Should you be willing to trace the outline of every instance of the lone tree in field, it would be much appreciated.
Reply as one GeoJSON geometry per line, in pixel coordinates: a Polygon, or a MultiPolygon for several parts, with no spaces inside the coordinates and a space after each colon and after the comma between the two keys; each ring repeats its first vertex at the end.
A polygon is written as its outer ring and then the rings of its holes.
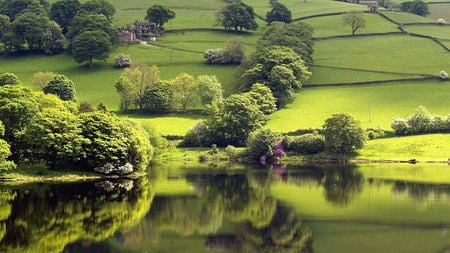
{"type": "Polygon", "coordinates": [[[367,138],[365,131],[361,127],[360,122],[354,119],[350,114],[346,113],[339,113],[337,114],[333,114],[332,117],[327,119],[323,127],[324,128],[325,144],[326,149],[331,152],[341,154],[345,160],[345,155],[355,149],[362,148],[367,138]]]}
{"type": "Polygon", "coordinates": [[[272,4],[272,8],[266,15],[266,20],[269,25],[273,22],[280,22],[289,23],[291,22],[292,14],[290,10],[283,4],[278,2],[272,4]]]}
{"type": "Polygon", "coordinates": [[[152,6],[147,10],[147,14],[145,18],[147,20],[150,22],[154,22],[156,26],[156,30],[159,31],[162,29],[164,24],[169,20],[175,18],[176,14],[174,10],[170,9],[168,6],[158,3],[152,6]]]}
{"type": "Polygon", "coordinates": [[[258,26],[257,22],[255,20],[256,15],[252,7],[241,2],[239,3],[233,3],[228,5],[220,10],[216,15],[216,21],[218,25],[222,25],[226,31],[230,31],[230,30],[234,29],[234,31],[250,30],[256,30],[258,26]]]}
{"type": "Polygon", "coordinates": [[[46,94],[54,94],[58,96],[61,100],[68,101],[75,101],[75,92],[76,94],[74,83],[69,79],[66,76],[57,74],[53,76],[53,77],[47,84],[43,86],[43,92],[46,94]]]}
{"type": "Polygon", "coordinates": [[[72,48],[72,54],[75,60],[79,63],[83,62],[88,61],[89,68],[93,68],[93,59],[104,60],[108,58],[112,47],[112,42],[111,44],[110,38],[104,31],[98,30],[93,31],[87,31],[83,32],[79,35],[74,38],[72,48]]]}
{"type": "Polygon", "coordinates": [[[343,22],[344,25],[349,26],[351,27],[352,31],[352,35],[355,35],[356,31],[361,28],[365,28],[366,22],[366,20],[361,12],[352,11],[347,13],[342,16],[343,22]]]}

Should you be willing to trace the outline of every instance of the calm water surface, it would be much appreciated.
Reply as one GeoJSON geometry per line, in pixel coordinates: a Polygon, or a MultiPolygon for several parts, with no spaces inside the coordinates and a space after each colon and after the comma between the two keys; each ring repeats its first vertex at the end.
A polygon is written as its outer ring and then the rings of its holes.
{"type": "Polygon", "coordinates": [[[150,176],[136,180],[115,180],[68,184],[37,184],[18,186],[0,185],[0,252],[63,252],[67,253],[84,252],[137,252],[187,252],[297,252],[336,253],[343,252],[450,253],[450,165],[369,165],[338,167],[292,167],[276,166],[267,172],[244,167],[199,169],[186,166],[165,165],[152,168],[150,176]]]}

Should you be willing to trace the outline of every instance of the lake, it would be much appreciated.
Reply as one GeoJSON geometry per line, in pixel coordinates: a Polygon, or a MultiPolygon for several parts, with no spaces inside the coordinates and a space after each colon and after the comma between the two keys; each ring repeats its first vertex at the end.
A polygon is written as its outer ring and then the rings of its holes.
{"type": "Polygon", "coordinates": [[[123,179],[73,183],[46,183],[19,185],[0,185],[0,252],[62,252],[66,253],[85,252],[116,252],[121,253],[188,252],[278,252],[333,253],[345,252],[384,253],[450,253],[450,166],[443,164],[370,164],[338,166],[274,166],[268,170],[249,168],[243,165],[220,165],[212,164],[195,165],[170,163],[151,167],[149,175],[135,180],[123,179]]]}

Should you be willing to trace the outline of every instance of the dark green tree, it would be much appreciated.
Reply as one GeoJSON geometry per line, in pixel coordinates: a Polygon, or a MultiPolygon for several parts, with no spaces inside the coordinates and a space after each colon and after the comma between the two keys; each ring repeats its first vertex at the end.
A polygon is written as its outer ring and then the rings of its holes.
{"type": "Polygon", "coordinates": [[[54,94],[58,96],[61,100],[70,101],[75,101],[75,94],[76,92],[74,83],[64,75],[59,75],[57,74],[42,88],[44,93],[47,94],[54,94]]]}
{"type": "Polygon", "coordinates": [[[169,20],[175,18],[176,14],[174,10],[163,4],[157,3],[148,8],[147,13],[145,17],[145,19],[151,22],[155,23],[157,31],[158,31],[162,30],[165,23],[169,20]]]}
{"type": "Polygon", "coordinates": [[[170,108],[171,103],[172,99],[173,93],[172,87],[170,83],[163,81],[145,90],[144,95],[142,99],[143,101],[143,109],[151,111],[164,111],[170,108]]]}
{"type": "Polygon", "coordinates": [[[49,15],[50,15],[50,18],[58,23],[62,29],[63,34],[66,34],[69,30],[70,25],[72,20],[76,15],[80,8],[81,4],[78,0],[59,0],[52,4],[49,15]]]}
{"type": "Polygon", "coordinates": [[[219,11],[216,16],[216,20],[217,24],[223,26],[226,31],[230,31],[230,30],[234,29],[234,31],[250,30],[256,30],[258,26],[257,22],[255,20],[256,15],[252,7],[241,2],[237,3],[232,3],[226,6],[219,11]]]}
{"type": "Polygon", "coordinates": [[[409,7],[408,12],[418,15],[422,16],[426,16],[430,13],[428,5],[429,4],[421,0],[416,0],[412,2],[411,3],[409,7]]]}
{"type": "Polygon", "coordinates": [[[253,85],[252,86],[249,92],[245,93],[253,99],[254,99],[260,111],[267,115],[271,114],[277,110],[276,103],[276,98],[274,97],[272,92],[269,87],[266,86],[262,84],[257,83],[253,85]]]}
{"type": "Polygon", "coordinates": [[[30,12],[25,12],[25,13],[18,15],[12,24],[12,30],[17,39],[21,42],[26,44],[28,50],[33,51],[37,51],[43,48],[49,18],[46,16],[40,15],[30,12]]]}
{"type": "Polygon", "coordinates": [[[86,31],[95,31],[100,30],[106,33],[109,36],[104,36],[113,44],[117,43],[118,39],[117,30],[113,26],[110,20],[107,19],[103,14],[89,13],[82,13],[75,16],[72,21],[69,31],[66,36],[69,41],[69,49],[71,49],[74,38],[82,33],[86,31]]]}
{"type": "Polygon", "coordinates": [[[11,23],[10,18],[6,15],[0,14],[0,41],[3,37],[3,35],[10,31],[11,27],[11,23]]]}
{"type": "Polygon", "coordinates": [[[272,4],[272,8],[266,15],[266,20],[269,25],[273,22],[280,22],[289,23],[291,22],[292,14],[290,10],[283,4],[278,2],[272,4]]]}
{"type": "Polygon", "coordinates": [[[93,59],[104,60],[108,58],[112,47],[112,45],[108,35],[104,31],[98,30],[93,31],[87,31],[83,32],[79,35],[74,38],[72,48],[72,54],[75,60],[79,63],[83,62],[88,61],[89,68],[93,68],[93,59]]]}
{"type": "Polygon", "coordinates": [[[221,103],[214,105],[211,110],[211,116],[205,123],[213,135],[212,138],[217,145],[222,146],[230,145],[241,146],[245,145],[250,133],[262,127],[262,126],[267,120],[266,116],[261,112],[256,104],[255,100],[248,96],[238,94],[234,94],[227,98],[221,103]]]}
{"type": "Polygon", "coordinates": [[[300,55],[303,60],[305,60],[308,65],[312,64],[313,44],[314,44],[312,39],[313,29],[310,25],[302,22],[298,22],[287,24],[278,22],[274,22],[269,26],[267,28],[263,34],[257,42],[257,51],[261,51],[265,48],[277,45],[280,46],[285,46],[291,48],[295,52],[300,55]]]}
{"type": "Polygon", "coordinates": [[[80,11],[86,13],[92,13],[101,14],[105,16],[108,20],[112,21],[113,15],[114,15],[116,11],[114,5],[113,5],[109,2],[105,0],[89,0],[83,3],[82,3],[80,7],[80,11]]]}
{"type": "Polygon", "coordinates": [[[63,34],[62,33],[62,29],[55,21],[51,20],[49,21],[48,21],[46,29],[44,34],[43,43],[41,49],[44,53],[49,54],[56,54],[62,52],[64,49],[65,42],[65,38],[63,34]]]}
{"type": "Polygon", "coordinates": [[[270,129],[262,129],[254,132],[250,134],[247,144],[247,148],[248,158],[252,161],[260,161],[261,157],[265,156],[266,161],[269,162],[273,161],[274,156],[273,151],[275,145],[278,140],[279,136],[271,131],[270,129]]]}
{"type": "Polygon", "coordinates": [[[0,75],[0,86],[9,85],[21,85],[21,83],[19,79],[14,73],[7,72],[0,75]]]}
{"type": "Polygon", "coordinates": [[[350,114],[346,113],[338,113],[333,115],[325,121],[323,128],[323,132],[325,139],[325,147],[328,151],[339,154],[343,155],[345,160],[345,155],[350,152],[356,149],[362,148],[367,138],[366,132],[361,128],[360,122],[353,118],[350,114]]]}

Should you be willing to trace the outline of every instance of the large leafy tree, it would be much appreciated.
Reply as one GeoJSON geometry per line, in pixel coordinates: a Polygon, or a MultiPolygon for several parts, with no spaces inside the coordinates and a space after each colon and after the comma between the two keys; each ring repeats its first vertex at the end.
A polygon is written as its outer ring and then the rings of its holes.
{"type": "Polygon", "coordinates": [[[252,85],[256,83],[261,83],[269,87],[277,100],[277,106],[280,108],[293,99],[293,94],[294,90],[301,87],[303,82],[309,79],[311,73],[306,66],[302,58],[291,49],[283,46],[274,46],[263,49],[265,50],[259,52],[254,55],[252,63],[247,71],[243,75],[243,85],[245,89],[249,90],[252,85]]]}
{"type": "Polygon", "coordinates": [[[112,21],[112,18],[116,11],[114,5],[113,5],[109,2],[105,0],[89,0],[80,5],[80,9],[82,12],[91,13],[101,14],[105,16],[108,20],[112,21]]]}
{"type": "Polygon", "coordinates": [[[65,34],[69,31],[69,27],[71,24],[72,19],[75,17],[80,8],[81,4],[78,0],[59,0],[52,4],[49,14],[51,19],[57,22],[61,27],[64,34],[65,34]]]}
{"type": "Polygon", "coordinates": [[[10,18],[6,15],[0,14],[0,41],[3,37],[3,35],[10,31],[11,27],[11,23],[10,18]]]}
{"type": "Polygon", "coordinates": [[[193,104],[195,100],[195,97],[197,89],[197,85],[194,77],[186,73],[181,73],[172,81],[173,91],[173,96],[174,102],[178,103],[183,111],[186,111],[188,105],[193,104]]]}
{"type": "Polygon", "coordinates": [[[79,35],[74,38],[72,48],[72,54],[75,60],[80,63],[83,62],[88,61],[89,68],[93,68],[93,59],[104,60],[108,58],[112,47],[112,45],[108,35],[104,31],[100,30],[96,30],[94,31],[87,31],[83,32],[79,35]]]}
{"type": "Polygon", "coordinates": [[[340,154],[344,156],[355,149],[362,148],[367,138],[365,131],[361,127],[360,122],[353,118],[350,114],[346,113],[333,114],[333,115],[325,121],[323,128],[323,133],[325,137],[325,146],[327,150],[331,152],[340,154]]]}
{"type": "Polygon", "coordinates": [[[44,43],[45,38],[45,34],[49,20],[47,16],[40,15],[30,12],[25,12],[25,13],[18,15],[12,24],[12,30],[19,41],[27,44],[29,51],[35,51],[41,49],[44,43]]]}
{"type": "Polygon", "coordinates": [[[114,45],[117,41],[117,30],[113,26],[110,20],[106,19],[108,18],[102,14],[92,13],[82,13],[75,16],[72,21],[69,30],[67,34],[67,38],[69,41],[69,48],[71,47],[71,43],[75,37],[79,35],[85,31],[94,31],[101,30],[107,34],[106,38],[114,45]]]}
{"type": "Polygon", "coordinates": [[[211,116],[205,123],[212,134],[213,143],[221,146],[232,145],[242,146],[246,144],[249,134],[254,131],[262,127],[262,126],[267,120],[264,114],[259,109],[254,100],[248,96],[238,94],[234,94],[227,98],[221,103],[212,106],[211,116]]]}
{"type": "Polygon", "coordinates": [[[149,88],[144,91],[143,102],[143,106],[145,110],[154,111],[163,111],[169,109],[171,105],[173,94],[173,88],[170,82],[162,81],[149,88]]]}
{"type": "Polygon", "coordinates": [[[131,105],[135,105],[135,108],[142,110],[144,106],[143,107],[144,94],[146,90],[151,88],[160,82],[160,73],[157,66],[152,64],[151,68],[144,64],[133,64],[132,67],[125,69],[124,71],[115,85],[117,91],[121,97],[121,108],[124,110],[129,110],[131,105]]]}
{"type": "Polygon", "coordinates": [[[224,29],[227,31],[234,29],[235,31],[250,30],[256,30],[258,26],[257,22],[255,20],[256,15],[252,7],[241,2],[237,3],[232,3],[226,6],[219,11],[216,16],[216,20],[218,25],[224,26],[224,29]]]}
{"type": "Polygon", "coordinates": [[[257,51],[261,51],[268,47],[277,45],[280,46],[285,46],[291,48],[295,52],[301,56],[303,60],[305,60],[308,65],[312,64],[313,44],[312,36],[313,32],[313,28],[308,24],[302,22],[298,22],[287,24],[282,23],[278,22],[274,22],[272,25],[267,28],[257,43],[257,51]]]}
{"type": "Polygon", "coordinates": [[[58,108],[45,108],[37,114],[27,126],[23,134],[25,141],[31,152],[34,159],[41,159],[49,164],[54,169],[58,163],[67,163],[75,161],[84,156],[83,155],[82,145],[88,143],[89,141],[81,136],[80,121],[76,115],[66,110],[62,110],[58,108]]]}
{"type": "Polygon", "coordinates": [[[157,31],[160,31],[163,27],[164,24],[169,20],[175,18],[176,14],[174,10],[165,5],[158,3],[156,4],[155,4],[149,8],[148,7],[147,13],[145,19],[149,21],[150,22],[154,22],[156,26],[157,31]]]}
{"type": "Polygon", "coordinates": [[[48,93],[57,95],[61,100],[65,100],[66,101],[71,100],[75,101],[75,94],[76,92],[74,83],[69,79],[66,76],[57,74],[58,75],[54,75],[52,79],[45,85],[44,85],[42,89],[45,94],[49,94],[48,93]]]}
{"type": "Polygon", "coordinates": [[[278,2],[276,2],[272,4],[272,8],[266,15],[266,20],[269,25],[273,22],[280,22],[289,23],[291,22],[292,14],[290,10],[283,4],[278,2]]]}
{"type": "MultiPolygon", "coordinates": [[[[9,161],[8,160],[9,156],[11,155],[10,146],[5,140],[1,139],[0,140],[0,173],[7,170],[15,168],[15,164],[13,162],[9,161]]],[[[5,131],[3,123],[0,120],[0,136],[3,136],[5,131]]]]}
{"type": "Polygon", "coordinates": [[[200,99],[203,104],[212,104],[213,102],[217,102],[222,100],[223,98],[223,92],[222,85],[218,80],[216,76],[212,75],[213,76],[205,75],[201,75],[196,78],[196,82],[198,86],[200,99]]]}

